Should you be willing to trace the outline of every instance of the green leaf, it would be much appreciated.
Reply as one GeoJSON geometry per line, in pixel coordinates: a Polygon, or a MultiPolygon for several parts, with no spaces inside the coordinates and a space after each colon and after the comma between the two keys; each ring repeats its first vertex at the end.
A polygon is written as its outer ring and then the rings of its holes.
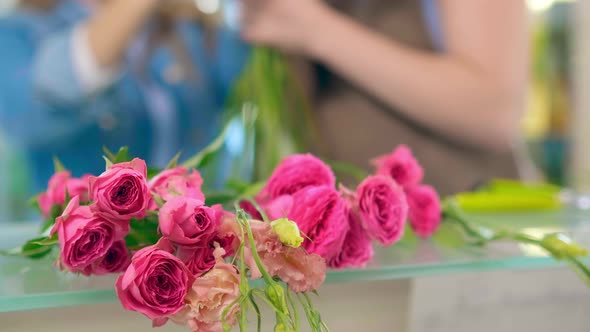
{"type": "Polygon", "coordinates": [[[12,256],[20,256],[27,257],[33,259],[39,259],[44,257],[49,254],[56,245],[57,241],[53,242],[57,237],[56,235],[54,240],[53,236],[49,241],[47,237],[41,237],[37,238],[27,241],[24,245],[5,251],[0,252],[0,254],[12,256]]]}
{"type": "Polygon", "coordinates": [[[53,234],[55,235],[42,238],[41,239],[37,239],[29,241],[30,242],[33,244],[43,246],[52,246],[58,243],[59,242],[57,234],[53,234]]]}
{"type": "Polygon", "coordinates": [[[212,193],[207,193],[206,198],[206,205],[208,206],[212,206],[218,204],[225,205],[230,203],[234,201],[239,196],[234,193],[226,192],[214,192],[212,193]]]}
{"type": "Polygon", "coordinates": [[[113,161],[114,164],[131,161],[132,159],[129,155],[129,148],[126,146],[122,146],[124,147],[121,147],[115,156],[114,160],[113,161]]]}
{"type": "Polygon", "coordinates": [[[171,169],[176,167],[178,163],[178,161],[182,153],[182,151],[180,151],[170,160],[171,161],[167,164],[166,169],[171,169]]]}
{"type": "Polygon", "coordinates": [[[47,232],[52,228],[55,223],[55,219],[53,218],[47,218],[42,224],[40,229],[41,233],[41,234],[45,234],[47,232]]]}
{"type": "Polygon", "coordinates": [[[39,198],[40,194],[30,198],[28,202],[28,204],[29,206],[37,211],[41,211],[39,203],[39,198]]]}
{"type": "Polygon", "coordinates": [[[115,154],[110,151],[106,146],[103,146],[103,151],[105,154],[105,158],[112,162],[113,163],[116,158],[115,154]]]}
{"type": "Polygon", "coordinates": [[[229,125],[226,125],[221,134],[212,142],[197,154],[181,165],[187,168],[199,168],[205,166],[223,146],[226,137],[228,132],[229,125]]]}
{"type": "Polygon", "coordinates": [[[108,170],[111,166],[112,168],[113,163],[107,156],[103,156],[103,160],[104,159],[106,164],[105,165],[105,170],[108,170]]]}
{"type": "Polygon", "coordinates": [[[150,216],[140,220],[136,219],[132,219],[130,223],[130,230],[129,234],[125,238],[126,245],[131,249],[139,249],[151,245],[155,244],[160,239],[160,235],[158,232],[158,221],[157,217],[150,216]]]}
{"type": "Polygon", "coordinates": [[[148,180],[153,178],[158,175],[161,171],[160,169],[151,167],[148,167],[147,174],[148,180]]]}
{"type": "Polygon", "coordinates": [[[54,220],[63,214],[63,207],[58,205],[53,205],[50,211],[49,218],[50,218],[54,220]]]}
{"type": "Polygon", "coordinates": [[[54,156],[53,158],[54,168],[54,172],[57,173],[67,170],[63,164],[62,163],[57,156],[54,156]]]}

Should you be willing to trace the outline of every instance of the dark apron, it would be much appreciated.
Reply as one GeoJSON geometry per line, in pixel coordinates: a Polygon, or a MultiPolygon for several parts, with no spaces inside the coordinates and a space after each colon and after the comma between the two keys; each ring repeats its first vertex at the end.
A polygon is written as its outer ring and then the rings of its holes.
{"type": "MultiPolygon", "coordinates": [[[[405,118],[399,113],[338,77],[332,77],[329,84],[315,97],[315,103],[321,146],[330,159],[347,162],[369,169],[368,161],[376,156],[391,152],[398,144],[406,144],[411,147],[418,159],[425,169],[425,183],[435,186],[440,193],[444,195],[472,189],[477,185],[495,177],[510,178],[517,178],[518,174],[515,159],[511,153],[500,155],[475,149],[449,140],[405,118]]],[[[373,29],[411,47],[434,53],[433,44],[426,27],[419,0],[357,0],[357,5],[341,9],[373,29]]]]}

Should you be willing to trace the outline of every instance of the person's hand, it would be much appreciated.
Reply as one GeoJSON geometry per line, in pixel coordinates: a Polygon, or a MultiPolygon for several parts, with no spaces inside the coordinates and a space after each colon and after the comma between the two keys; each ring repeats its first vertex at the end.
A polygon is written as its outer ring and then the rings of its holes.
{"type": "Polygon", "coordinates": [[[242,0],[242,34],[244,39],[249,42],[278,48],[290,52],[311,55],[314,43],[319,32],[325,32],[325,24],[335,13],[320,0],[242,0]]]}

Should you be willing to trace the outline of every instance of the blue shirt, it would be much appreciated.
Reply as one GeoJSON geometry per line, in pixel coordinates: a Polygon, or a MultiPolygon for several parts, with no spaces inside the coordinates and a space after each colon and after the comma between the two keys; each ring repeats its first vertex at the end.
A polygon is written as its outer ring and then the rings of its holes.
{"type": "Polygon", "coordinates": [[[170,69],[179,64],[172,51],[165,47],[156,47],[143,69],[137,69],[138,57],[134,54],[145,53],[139,37],[123,65],[121,75],[111,86],[97,94],[89,94],[82,89],[72,62],[72,35],[75,25],[87,16],[88,12],[74,1],[62,1],[55,9],[48,13],[17,12],[0,20],[0,49],[2,53],[0,64],[0,130],[4,132],[11,145],[25,152],[32,171],[32,191],[42,190],[53,172],[52,157],[57,156],[76,175],[87,173],[100,174],[104,169],[102,146],[115,150],[124,145],[129,146],[132,154],[145,159],[155,166],[163,166],[164,160],[172,157],[177,151],[182,150],[184,156],[190,156],[208,143],[220,131],[221,119],[225,98],[244,64],[248,54],[248,47],[240,41],[236,33],[225,26],[217,31],[213,51],[204,48],[203,33],[196,25],[186,22],[176,24],[176,31],[186,46],[187,53],[194,64],[194,72],[184,74],[184,78],[171,78],[170,69]]]}

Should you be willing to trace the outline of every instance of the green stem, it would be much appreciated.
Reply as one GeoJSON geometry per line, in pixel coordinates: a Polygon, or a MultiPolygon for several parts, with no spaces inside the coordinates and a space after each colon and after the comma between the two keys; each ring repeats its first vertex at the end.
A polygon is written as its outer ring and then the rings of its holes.
{"type": "Polygon", "coordinates": [[[293,310],[293,314],[294,316],[293,320],[293,325],[295,332],[298,332],[300,329],[299,319],[298,312],[296,305],[293,300],[291,294],[291,290],[287,288],[287,290],[286,292],[287,298],[293,310]]]}

